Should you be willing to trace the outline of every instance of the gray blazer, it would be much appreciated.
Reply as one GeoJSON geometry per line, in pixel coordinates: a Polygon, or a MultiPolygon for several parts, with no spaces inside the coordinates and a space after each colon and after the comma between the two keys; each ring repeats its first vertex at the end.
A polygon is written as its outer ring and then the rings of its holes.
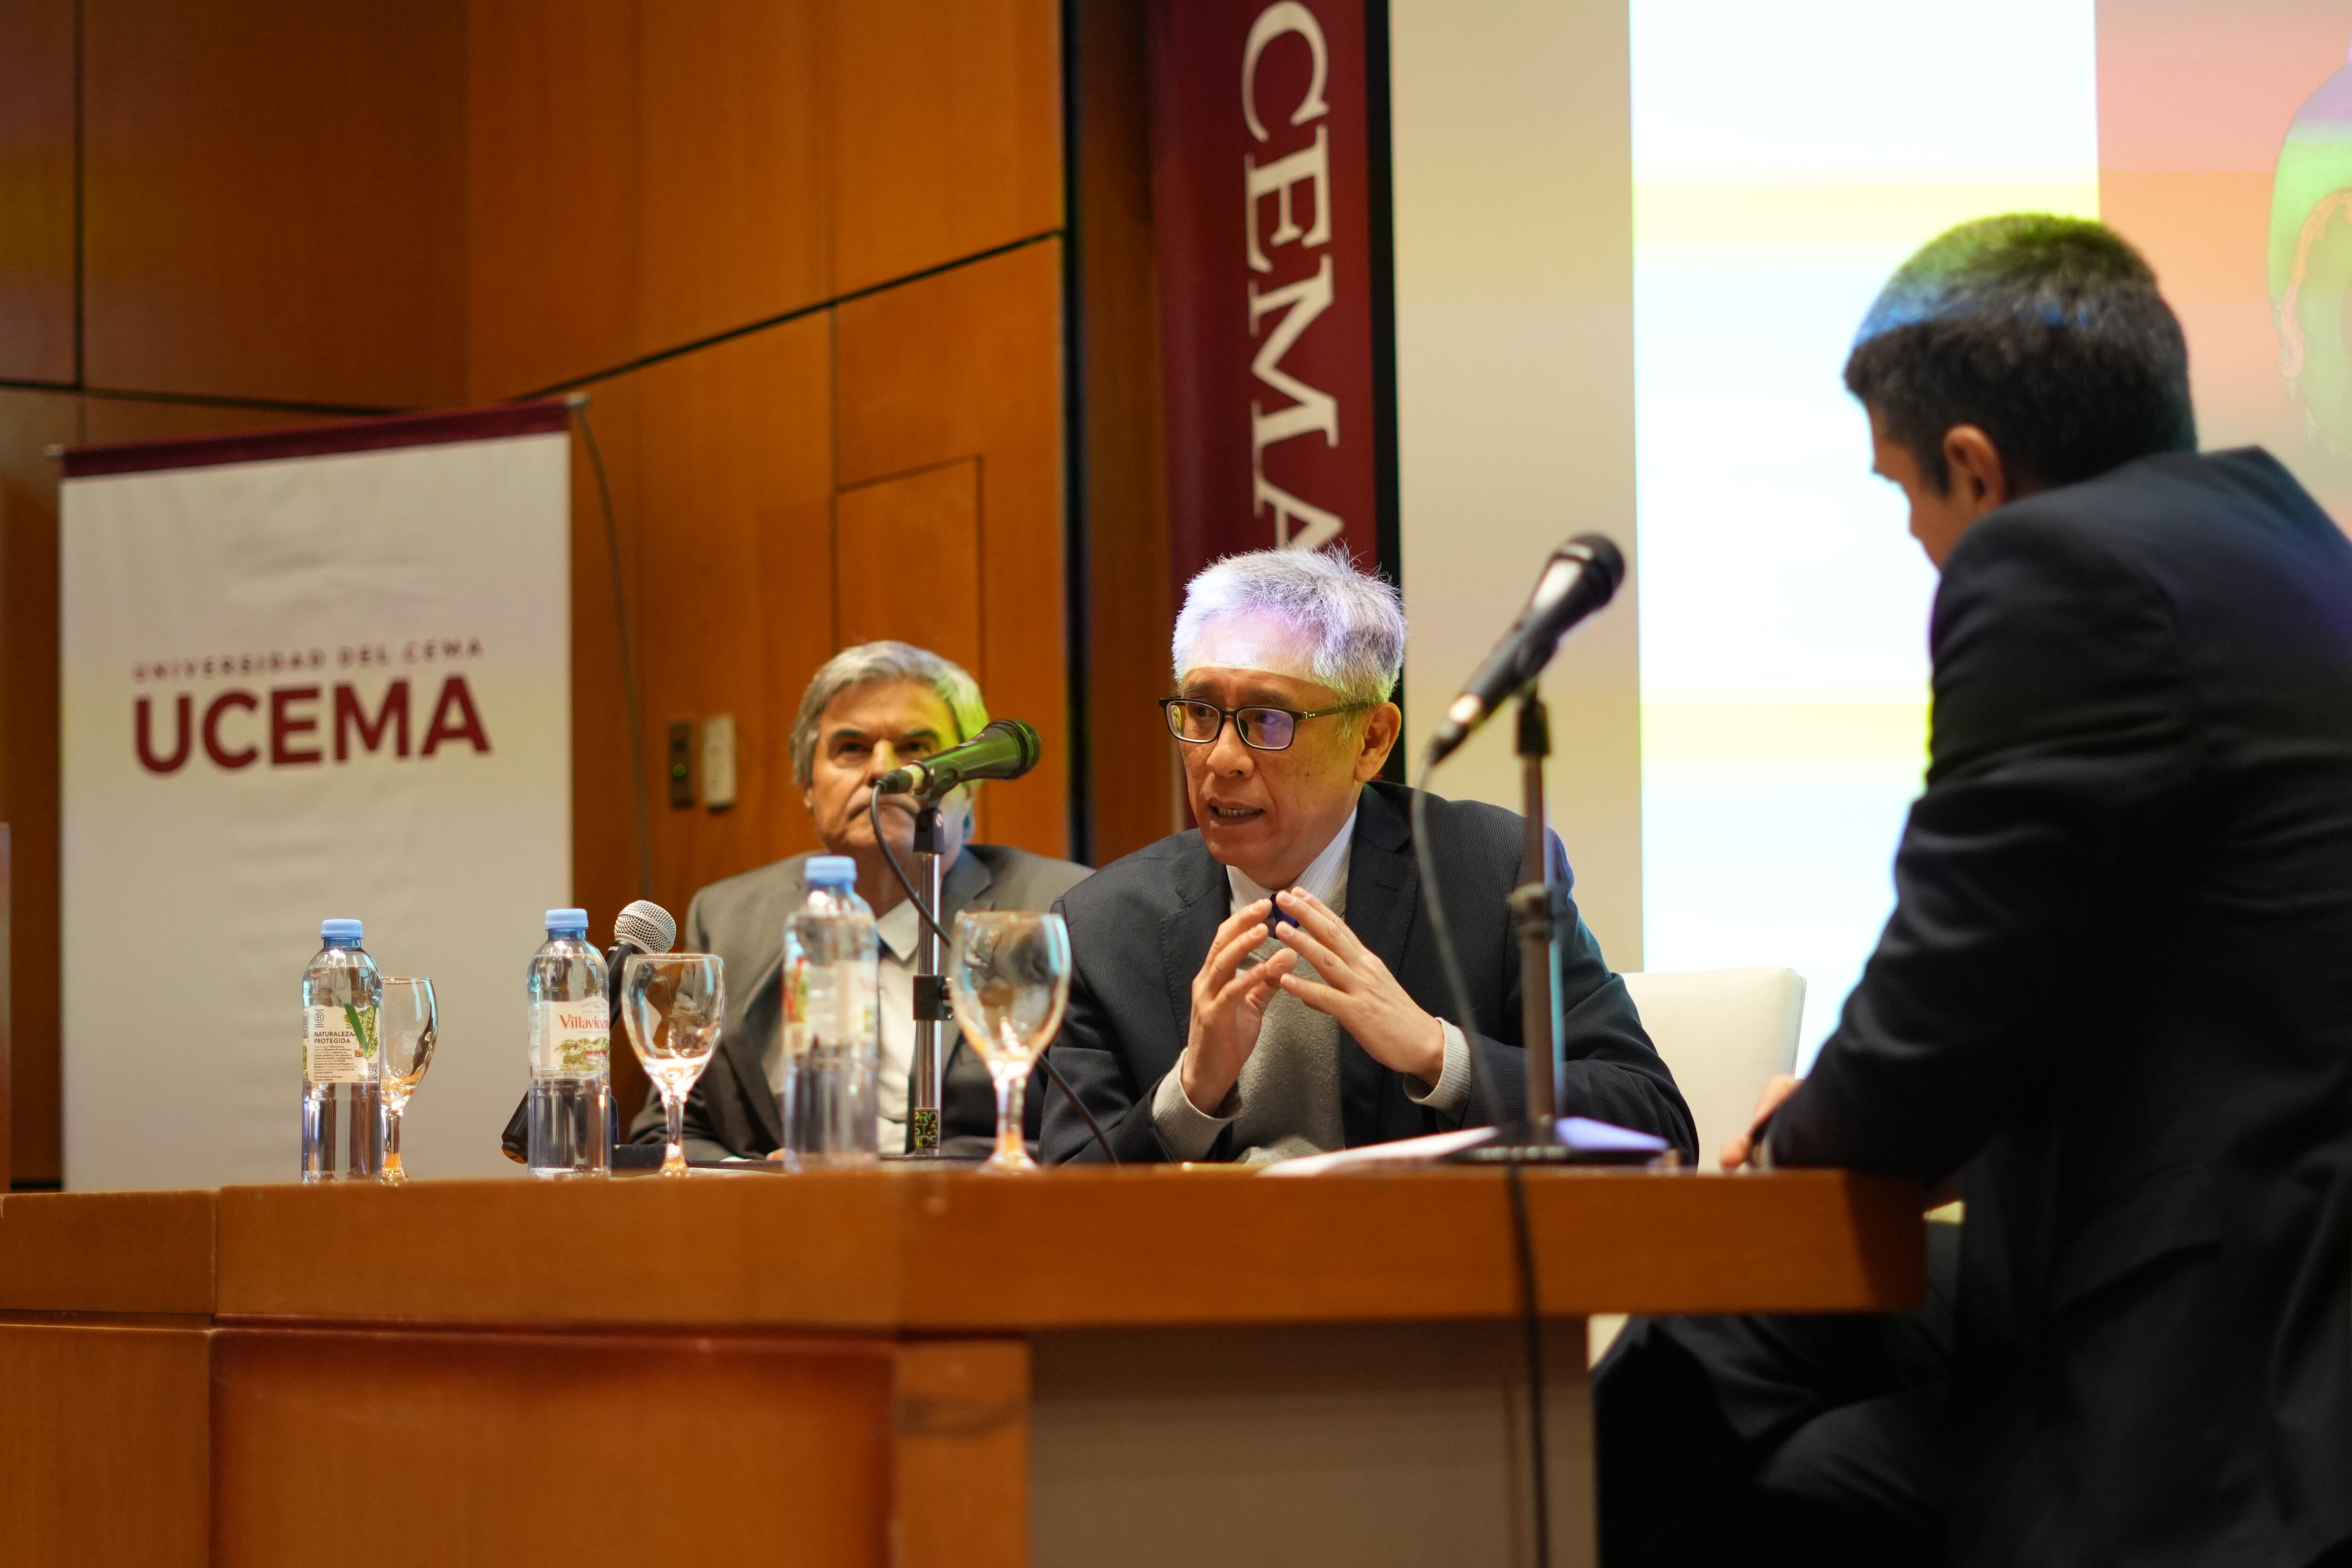
{"type": "MultiPolygon", "coordinates": [[[[806,900],[801,855],[708,885],[695,895],[688,913],[680,950],[716,953],[724,960],[729,1004],[718,1049],[689,1098],[685,1122],[688,1158],[763,1157],[780,1146],[782,1135],[779,1103],[768,1087],[762,1047],[779,1029],[782,922],[806,900]]],[[[941,923],[969,910],[1048,910],[1066,892],[1092,873],[1085,867],[1002,846],[970,844],[946,873],[941,923]]],[[[950,1052],[941,1099],[941,1142],[959,1137],[993,1140],[995,1094],[986,1069],[950,1026],[944,1030],[950,1052]]],[[[659,1142],[665,1131],[658,1097],[650,1092],[630,1129],[632,1142],[659,1142]]],[[[1042,1107],[1034,1080],[1027,1105],[1028,1135],[1034,1139],[1042,1107]]]]}

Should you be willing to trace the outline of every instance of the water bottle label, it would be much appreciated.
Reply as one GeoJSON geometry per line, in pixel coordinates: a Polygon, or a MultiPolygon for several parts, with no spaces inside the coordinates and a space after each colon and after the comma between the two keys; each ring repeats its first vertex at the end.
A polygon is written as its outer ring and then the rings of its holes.
{"type": "Polygon", "coordinates": [[[786,963],[782,976],[782,1055],[787,1062],[797,1061],[808,1049],[809,986],[811,967],[804,954],[788,943],[786,963]]]}
{"type": "Polygon", "coordinates": [[[371,1006],[355,1005],[341,1006],[311,1006],[305,1009],[304,1070],[306,1083],[314,1085],[336,1083],[365,1083],[376,1080],[377,1037],[375,1009],[371,1006]]]}
{"type": "Polygon", "coordinates": [[[786,1035],[788,1054],[797,1057],[811,1046],[866,1045],[878,1038],[879,1000],[877,971],[871,964],[852,962],[835,964],[808,964],[793,980],[786,1035]]]}
{"type": "Polygon", "coordinates": [[[577,1077],[605,1072],[608,1063],[609,1016],[606,999],[600,996],[579,1001],[534,1003],[531,1011],[530,1066],[535,1077],[577,1077]]]}

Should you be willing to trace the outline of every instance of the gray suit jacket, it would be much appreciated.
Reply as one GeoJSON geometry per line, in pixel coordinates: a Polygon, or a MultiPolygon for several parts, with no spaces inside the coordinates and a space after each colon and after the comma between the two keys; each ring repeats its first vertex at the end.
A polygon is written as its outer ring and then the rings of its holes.
{"type": "MultiPolygon", "coordinates": [[[[689,905],[680,949],[719,954],[725,963],[729,1004],[719,1047],[688,1100],[685,1125],[688,1158],[764,1157],[781,1145],[781,1110],[767,1083],[762,1047],[779,1029],[782,922],[807,898],[802,869],[807,856],[796,856],[702,888],[689,905]]],[[[1091,872],[1082,866],[999,845],[968,845],[945,878],[941,924],[970,910],[1046,910],[1091,872]]],[[[950,1024],[944,1030],[949,1055],[941,1107],[941,1139],[993,1137],[995,1094],[987,1071],[950,1024]]],[[[659,1142],[665,1131],[658,1096],[650,1092],[630,1130],[633,1142],[659,1142]]],[[[1035,1138],[1042,1097],[1034,1079],[1027,1107],[1030,1137],[1035,1138]]]]}

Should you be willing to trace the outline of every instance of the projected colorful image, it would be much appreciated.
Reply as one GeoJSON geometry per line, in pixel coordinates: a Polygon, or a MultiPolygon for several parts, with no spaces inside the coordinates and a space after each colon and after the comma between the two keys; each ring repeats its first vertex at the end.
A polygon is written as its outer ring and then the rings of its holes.
{"type": "Polygon", "coordinates": [[[2340,469],[2352,454],[2352,320],[2346,308],[2352,287],[2352,64],[2325,81],[2297,112],[2280,149],[2273,183],[2269,239],[2269,287],[2280,347],[2279,372],[2305,419],[2304,461],[2322,471],[2321,483],[2341,484],[2340,469]]]}
{"type": "Polygon", "coordinates": [[[1892,905],[1891,856],[1925,767],[1927,616],[1936,579],[1906,531],[1900,498],[1870,474],[1866,422],[1838,380],[1850,337],[1880,283],[1910,250],[1955,221],[2028,208],[2102,216],[2143,248],[2184,322],[2203,445],[2269,447],[2344,521],[2352,505],[2352,11],[2274,0],[2222,7],[2095,6],[2091,0],[1986,0],[1958,31],[1939,8],[1866,0],[1809,0],[1766,9],[1727,0],[1633,0],[1645,962],[1654,970],[1785,963],[1809,980],[1801,1060],[1828,1032],[1892,905]]]}
{"type": "Polygon", "coordinates": [[[1867,424],[1839,379],[1852,334],[1885,276],[1917,245],[1963,217],[2023,207],[2095,214],[2098,163],[2090,0],[1997,0],[1961,39],[1927,8],[1822,0],[1764,9],[1725,0],[1633,0],[1633,16],[1636,256],[1637,479],[1640,512],[1645,963],[1654,970],[1787,964],[1808,977],[1805,1057],[1827,1031],[1892,905],[1889,857],[1925,767],[1926,620],[1935,576],[1908,534],[1898,494],[1871,475],[1867,424]],[[2024,58],[2005,41],[2030,33],[2047,44],[2024,58]]]}

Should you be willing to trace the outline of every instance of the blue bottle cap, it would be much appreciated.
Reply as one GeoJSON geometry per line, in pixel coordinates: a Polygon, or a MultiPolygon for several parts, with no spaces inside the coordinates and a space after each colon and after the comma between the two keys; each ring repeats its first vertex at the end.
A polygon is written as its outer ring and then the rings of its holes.
{"type": "Polygon", "coordinates": [[[856,860],[845,856],[818,855],[810,857],[804,864],[804,880],[812,886],[854,886],[856,879],[856,860]]]}
{"type": "Polygon", "coordinates": [[[586,910],[576,908],[562,908],[546,910],[545,926],[551,934],[572,934],[584,936],[588,929],[588,917],[586,910]]]}
{"type": "Polygon", "coordinates": [[[321,921],[320,933],[322,942],[327,946],[344,947],[358,946],[363,938],[362,921],[355,919],[328,919],[321,921]]]}

